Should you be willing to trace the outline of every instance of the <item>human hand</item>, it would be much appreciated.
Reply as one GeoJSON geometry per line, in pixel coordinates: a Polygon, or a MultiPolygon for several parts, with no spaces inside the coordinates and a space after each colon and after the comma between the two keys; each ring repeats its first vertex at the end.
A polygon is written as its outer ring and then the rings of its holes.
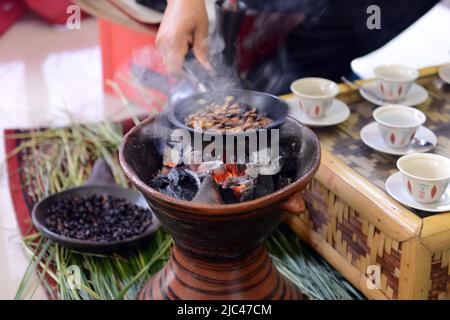
{"type": "Polygon", "coordinates": [[[167,6],[157,34],[156,43],[162,54],[167,69],[170,74],[176,74],[180,73],[186,55],[191,46],[195,56],[205,69],[210,70],[212,69],[208,59],[206,38],[208,34],[208,19],[204,0],[168,0],[167,6]]]}

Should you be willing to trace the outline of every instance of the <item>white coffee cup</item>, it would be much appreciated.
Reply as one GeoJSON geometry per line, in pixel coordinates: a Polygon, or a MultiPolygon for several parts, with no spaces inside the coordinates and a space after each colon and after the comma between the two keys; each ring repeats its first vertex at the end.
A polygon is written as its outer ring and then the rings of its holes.
{"type": "Polygon", "coordinates": [[[310,77],[308,78],[304,78],[294,81],[291,85],[291,90],[299,99],[299,106],[308,117],[313,118],[321,118],[325,116],[327,111],[332,104],[335,97],[339,92],[339,86],[334,82],[326,79],[310,77]]]}
{"type": "Polygon", "coordinates": [[[397,149],[402,149],[406,148],[414,137],[418,128],[426,121],[426,117],[424,113],[415,108],[401,105],[386,105],[376,109],[373,113],[374,118],[378,124],[378,129],[383,138],[384,141],[389,147],[397,149]]]}
{"type": "Polygon", "coordinates": [[[379,93],[386,101],[397,102],[404,100],[414,81],[418,78],[419,74],[417,70],[411,67],[402,65],[393,65],[382,65],[375,68],[374,72],[376,80],[377,89],[379,93]]]}
{"type": "Polygon", "coordinates": [[[407,191],[415,201],[422,203],[432,203],[439,200],[447,188],[450,180],[450,159],[439,155],[423,153],[417,153],[401,157],[397,162],[397,167],[402,174],[403,180],[403,184],[407,191]]]}

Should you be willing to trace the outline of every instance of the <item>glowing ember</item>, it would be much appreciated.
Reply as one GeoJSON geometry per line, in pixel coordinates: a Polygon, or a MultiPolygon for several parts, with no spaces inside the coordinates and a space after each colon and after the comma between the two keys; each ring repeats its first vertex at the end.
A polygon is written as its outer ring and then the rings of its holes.
{"type": "Polygon", "coordinates": [[[248,178],[244,170],[242,170],[238,164],[226,164],[221,168],[212,170],[211,174],[216,183],[223,187],[232,189],[236,197],[240,198],[242,190],[247,188],[252,185],[251,181],[248,178]]]}

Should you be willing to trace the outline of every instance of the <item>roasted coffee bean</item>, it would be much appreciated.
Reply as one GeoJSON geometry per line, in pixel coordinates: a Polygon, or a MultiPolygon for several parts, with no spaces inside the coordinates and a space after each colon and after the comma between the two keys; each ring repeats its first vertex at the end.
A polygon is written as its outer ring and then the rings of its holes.
{"type": "Polygon", "coordinates": [[[223,106],[216,103],[212,103],[208,105],[203,109],[197,111],[186,117],[185,122],[190,127],[195,128],[199,125],[201,129],[207,130],[218,131],[222,133],[229,131],[238,133],[250,128],[255,129],[264,128],[270,125],[273,120],[260,113],[256,108],[251,108],[241,104],[235,103],[231,105],[227,102],[223,106]]]}
{"type": "Polygon", "coordinates": [[[52,204],[46,211],[46,215],[45,224],[51,231],[67,237],[72,238],[102,242],[115,241],[119,241],[142,234],[152,224],[152,216],[150,210],[131,204],[124,199],[107,196],[94,195],[87,197],[72,197],[60,200],[52,204]]]}

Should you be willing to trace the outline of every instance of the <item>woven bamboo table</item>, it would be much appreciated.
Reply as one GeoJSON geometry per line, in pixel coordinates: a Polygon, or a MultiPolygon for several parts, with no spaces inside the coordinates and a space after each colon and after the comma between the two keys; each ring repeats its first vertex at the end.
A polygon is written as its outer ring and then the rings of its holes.
{"type": "MultiPolygon", "coordinates": [[[[406,208],[390,197],[385,190],[385,180],[396,171],[395,161],[399,158],[377,152],[364,145],[360,139],[359,130],[372,120],[372,112],[376,107],[361,98],[358,92],[342,84],[339,98],[350,106],[352,114],[348,121],[335,127],[314,130],[321,140],[322,150],[322,159],[320,169],[304,194],[307,210],[302,216],[289,216],[286,221],[290,228],[314,248],[352,283],[369,298],[376,299],[450,299],[450,213],[431,214],[406,208]],[[367,268],[374,265],[381,268],[380,288],[369,289],[367,282],[367,268]]],[[[433,152],[450,157],[450,85],[444,85],[437,75],[438,68],[433,67],[421,70],[421,76],[418,82],[428,90],[430,96],[427,101],[417,107],[427,114],[426,126],[435,132],[438,137],[438,146],[433,152]]],[[[289,95],[283,98],[290,99],[294,98],[289,95]]]]}

